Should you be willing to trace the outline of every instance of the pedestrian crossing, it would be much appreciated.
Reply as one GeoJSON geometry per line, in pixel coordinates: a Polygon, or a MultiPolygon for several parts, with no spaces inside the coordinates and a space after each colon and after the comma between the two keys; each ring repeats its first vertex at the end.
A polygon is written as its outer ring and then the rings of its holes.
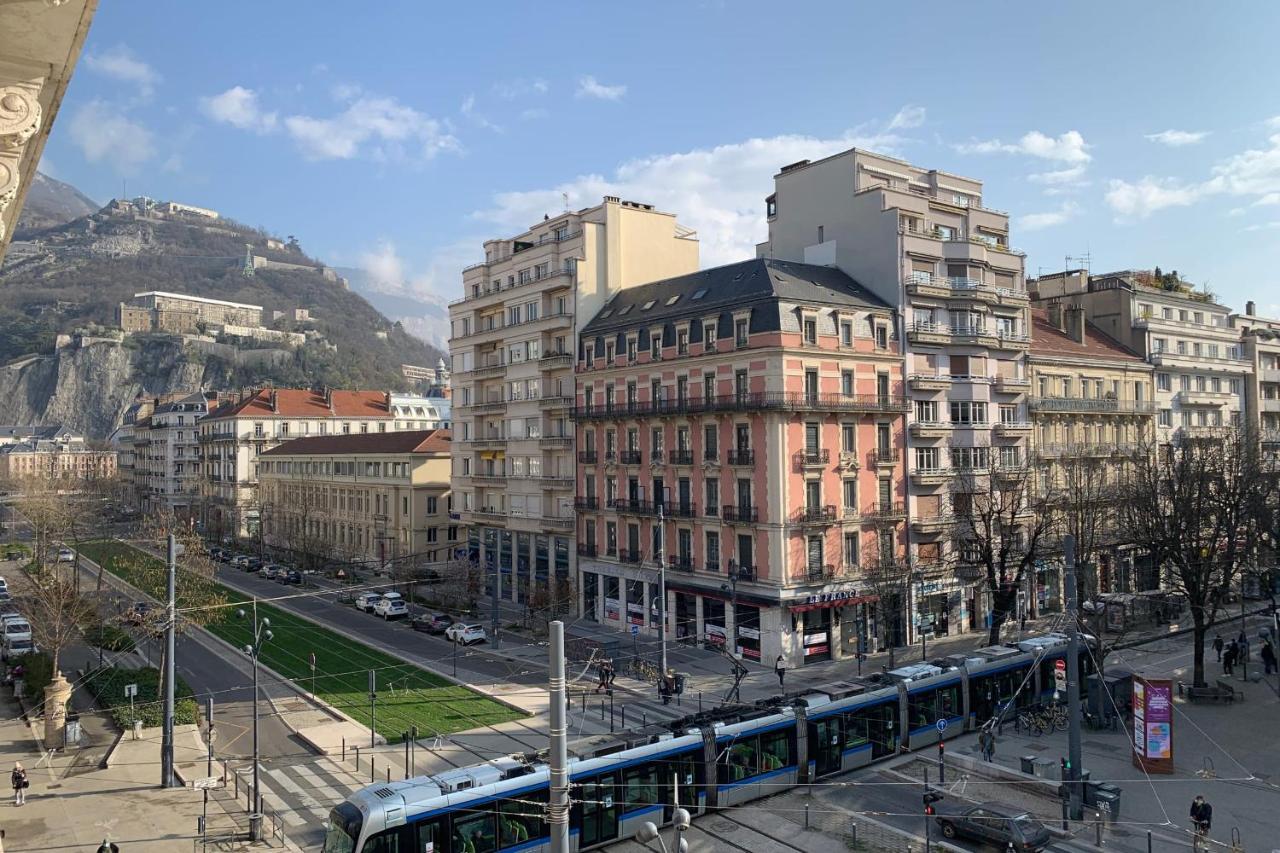
{"type": "MultiPolygon", "coordinates": [[[[330,810],[350,794],[367,784],[367,780],[360,780],[350,771],[331,759],[323,756],[306,759],[308,764],[259,764],[259,782],[265,807],[278,814],[288,831],[308,827],[322,834],[330,810]]],[[[252,784],[252,765],[235,770],[240,779],[241,791],[252,784]]]]}

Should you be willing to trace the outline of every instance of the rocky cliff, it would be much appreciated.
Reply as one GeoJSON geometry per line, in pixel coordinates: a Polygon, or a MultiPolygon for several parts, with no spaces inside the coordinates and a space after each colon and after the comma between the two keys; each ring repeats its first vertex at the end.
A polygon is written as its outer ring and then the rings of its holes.
{"type": "Polygon", "coordinates": [[[85,345],[75,343],[57,350],[53,355],[25,358],[0,368],[0,423],[59,423],[98,440],[106,438],[118,424],[125,409],[139,393],[153,395],[220,384],[225,377],[221,363],[214,360],[203,363],[190,360],[178,342],[155,341],[138,346],[102,341],[85,345]]]}

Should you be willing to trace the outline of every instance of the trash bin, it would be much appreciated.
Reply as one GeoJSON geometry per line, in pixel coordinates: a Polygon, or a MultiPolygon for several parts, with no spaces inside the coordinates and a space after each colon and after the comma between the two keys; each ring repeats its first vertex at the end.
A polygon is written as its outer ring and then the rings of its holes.
{"type": "Polygon", "coordinates": [[[249,835],[250,841],[261,841],[263,838],[263,832],[264,816],[260,813],[254,813],[249,816],[249,835]]]}
{"type": "Polygon", "coordinates": [[[1048,779],[1053,777],[1052,769],[1055,763],[1047,759],[1039,758],[1033,758],[1033,774],[1038,777],[1048,779]]]}
{"type": "Polygon", "coordinates": [[[1121,791],[1120,787],[1107,783],[1096,783],[1095,800],[1095,807],[1105,815],[1112,822],[1119,820],[1121,791]]]}
{"type": "Polygon", "coordinates": [[[78,745],[80,741],[82,732],[81,723],[77,717],[69,716],[66,721],[64,732],[64,745],[69,746],[78,745]]]}
{"type": "Polygon", "coordinates": [[[1034,774],[1035,772],[1034,764],[1036,760],[1036,756],[1032,755],[1025,755],[1020,757],[1021,771],[1026,774],[1034,774]]]}

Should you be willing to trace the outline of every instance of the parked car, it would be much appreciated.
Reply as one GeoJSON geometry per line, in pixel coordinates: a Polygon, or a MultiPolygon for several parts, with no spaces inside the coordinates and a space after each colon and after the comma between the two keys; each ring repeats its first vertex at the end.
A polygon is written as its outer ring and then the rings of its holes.
{"type": "Polygon", "coordinates": [[[413,618],[411,625],[413,630],[434,635],[444,635],[449,627],[456,621],[449,615],[442,613],[427,613],[413,618]]]}
{"type": "Polygon", "coordinates": [[[276,564],[272,563],[267,563],[260,568],[260,577],[271,580],[275,579],[283,572],[283,568],[276,564]]]}
{"type": "Polygon", "coordinates": [[[985,842],[1003,850],[1010,846],[1017,851],[1038,851],[1044,849],[1052,839],[1047,828],[1024,809],[1011,805],[991,802],[968,808],[957,814],[938,816],[936,820],[944,837],[951,839],[965,837],[985,842]]]}
{"type": "Polygon", "coordinates": [[[264,562],[261,558],[255,557],[249,557],[244,564],[245,571],[252,572],[257,572],[263,567],[264,562]]]}
{"type": "Polygon", "coordinates": [[[0,590],[3,590],[7,592],[8,588],[7,581],[4,577],[0,576],[0,590]]]}
{"type": "Polygon", "coordinates": [[[153,609],[150,603],[143,601],[139,601],[134,603],[125,615],[125,621],[131,625],[143,625],[153,609]]]}
{"type": "Polygon", "coordinates": [[[236,555],[231,557],[228,562],[232,567],[239,568],[244,568],[249,559],[248,555],[236,555]]]}
{"type": "Polygon", "coordinates": [[[355,608],[364,612],[369,613],[373,612],[374,608],[378,601],[382,598],[382,594],[377,592],[365,592],[356,597],[354,604],[355,608]]]}
{"type": "Polygon", "coordinates": [[[211,560],[219,562],[225,562],[228,557],[228,553],[225,550],[215,547],[209,550],[208,555],[211,560]]]}
{"type": "Polygon", "coordinates": [[[303,583],[303,577],[302,573],[295,569],[290,569],[285,572],[283,577],[277,578],[278,582],[289,584],[297,584],[299,585],[303,583]]]}
{"type": "Polygon", "coordinates": [[[59,549],[57,553],[57,562],[75,562],[75,553],[72,549],[64,547],[59,549]]]}
{"type": "Polygon", "coordinates": [[[393,592],[387,592],[374,605],[374,614],[381,616],[386,620],[400,618],[407,616],[408,612],[407,604],[399,593],[393,592]]]}
{"type": "Polygon", "coordinates": [[[6,635],[0,645],[0,658],[6,661],[18,656],[35,653],[39,651],[30,633],[20,636],[12,636],[6,635]]]}
{"type": "Polygon", "coordinates": [[[477,643],[487,641],[487,634],[483,626],[477,623],[455,622],[446,629],[445,637],[453,642],[468,646],[477,643]]]}

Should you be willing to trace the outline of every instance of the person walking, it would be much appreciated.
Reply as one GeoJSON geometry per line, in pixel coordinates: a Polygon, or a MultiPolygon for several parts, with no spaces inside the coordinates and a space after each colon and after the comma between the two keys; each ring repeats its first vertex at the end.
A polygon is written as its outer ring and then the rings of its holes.
{"type": "Polygon", "coordinates": [[[1237,641],[1239,648],[1237,655],[1236,662],[1239,663],[1243,662],[1247,663],[1249,659],[1249,642],[1246,632],[1242,629],[1237,641]]]}
{"type": "Polygon", "coordinates": [[[20,806],[25,804],[26,800],[26,790],[29,786],[26,772],[21,763],[15,763],[14,768],[11,774],[11,783],[14,791],[15,799],[15,806],[20,806]]]}
{"type": "Polygon", "coordinates": [[[1269,639],[1263,642],[1260,654],[1265,668],[1265,674],[1269,675],[1277,670],[1277,657],[1275,649],[1269,639]]]}
{"type": "Polygon", "coordinates": [[[995,737],[994,733],[989,726],[984,726],[980,732],[978,740],[981,755],[984,762],[992,763],[995,749],[995,737]]]}
{"type": "Polygon", "coordinates": [[[775,672],[777,676],[780,688],[784,687],[784,682],[787,665],[784,656],[780,654],[775,661],[775,672]]]}
{"type": "Polygon", "coordinates": [[[1238,646],[1234,639],[1226,648],[1222,658],[1223,674],[1229,676],[1234,674],[1233,670],[1236,660],[1238,646]]]}
{"type": "Polygon", "coordinates": [[[1211,827],[1212,813],[1212,807],[1202,795],[1198,795],[1193,799],[1190,809],[1190,817],[1193,824],[1193,831],[1195,835],[1194,845],[1197,850],[1208,846],[1203,843],[1208,839],[1211,827]]]}
{"type": "Polygon", "coordinates": [[[1217,657],[1217,662],[1221,663],[1223,650],[1225,645],[1223,640],[1221,634],[1217,634],[1213,641],[1213,649],[1215,650],[1217,657]]]}

